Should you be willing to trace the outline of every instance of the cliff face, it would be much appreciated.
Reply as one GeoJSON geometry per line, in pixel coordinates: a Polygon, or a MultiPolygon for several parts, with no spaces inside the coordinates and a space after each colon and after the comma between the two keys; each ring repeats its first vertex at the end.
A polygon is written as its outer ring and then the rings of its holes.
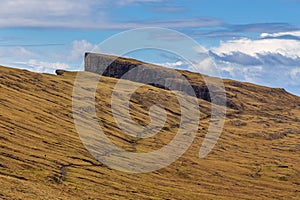
{"type": "MultiPolygon", "coordinates": [[[[146,63],[132,59],[118,57],[99,54],[87,53],[85,55],[85,71],[101,74],[105,76],[116,78],[120,78],[136,82],[148,84],[162,89],[168,89],[170,88],[187,93],[189,95],[194,95],[198,98],[211,102],[211,99],[208,87],[205,84],[204,79],[197,83],[190,83],[183,81],[181,76],[182,74],[174,70],[146,63]],[[193,91],[189,90],[190,85],[193,89],[193,91]]],[[[183,74],[183,75],[187,80],[191,79],[183,74]]]]}
{"type": "Polygon", "coordinates": [[[224,98],[226,98],[226,106],[232,109],[241,111],[246,110],[250,111],[253,110],[261,111],[265,109],[270,110],[276,110],[287,106],[287,101],[289,107],[296,107],[300,105],[299,98],[291,94],[280,88],[270,88],[249,83],[238,82],[224,79],[226,97],[223,95],[218,95],[220,90],[213,86],[207,87],[207,82],[208,78],[213,84],[215,78],[187,71],[171,69],[147,63],[132,59],[100,54],[86,53],[85,56],[85,71],[101,74],[109,77],[126,79],[136,82],[143,83],[157,87],[161,89],[168,89],[170,88],[187,93],[189,95],[194,95],[198,98],[209,102],[213,102],[220,105],[224,104],[224,98]],[[180,76],[185,77],[189,82],[184,82],[180,76]],[[214,94],[214,101],[212,101],[212,96],[209,94],[214,94]],[[190,85],[194,90],[189,90],[190,85]],[[276,98],[276,102],[271,100],[276,98]]]}

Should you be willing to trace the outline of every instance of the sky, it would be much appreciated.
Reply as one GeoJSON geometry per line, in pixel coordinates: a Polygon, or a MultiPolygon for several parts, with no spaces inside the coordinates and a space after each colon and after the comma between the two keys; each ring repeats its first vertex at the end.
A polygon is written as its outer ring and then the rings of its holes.
{"type": "MultiPolygon", "coordinates": [[[[69,70],[81,70],[84,52],[89,51],[102,52],[98,45],[113,35],[136,28],[151,27],[167,28],[178,31],[197,41],[207,52],[217,65],[221,77],[273,87],[283,88],[300,97],[300,0],[184,0],[177,1],[165,0],[87,0],[83,1],[77,0],[2,0],[0,10],[0,65],[26,69],[37,72],[52,73],[58,68],[69,70]]],[[[126,56],[173,68],[192,70],[186,62],[177,56],[164,52],[144,50],[140,52],[134,52],[126,56]]],[[[208,70],[202,69],[202,73],[210,74],[208,70]]]]}

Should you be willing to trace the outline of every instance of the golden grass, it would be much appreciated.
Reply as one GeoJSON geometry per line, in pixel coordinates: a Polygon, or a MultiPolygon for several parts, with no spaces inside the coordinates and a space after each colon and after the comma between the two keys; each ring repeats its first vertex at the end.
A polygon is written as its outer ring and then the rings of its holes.
{"type": "MultiPolygon", "coordinates": [[[[272,89],[251,84],[225,80],[227,94],[232,101],[243,106],[243,110],[228,110],[228,115],[222,135],[212,152],[205,159],[199,159],[197,156],[210,119],[209,117],[210,103],[199,99],[202,118],[198,133],[194,142],[187,152],[178,160],[168,167],[155,172],[142,174],[131,174],[113,170],[96,161],[84,147],[75,129],[72,114],[72,107],[71,96],[76,73],[67,72],[62,76],[34,73],[23,70],[0,67],[0,139],[1,143],[0,164],[0,199],[300,199],[300,165],[299,158],[300,120],[299,98],[291,95],[279,89],[272,89]],[[65,171],[65,178],[61,177],[61,170],[65,171]]],[[[149,123],[148,108],[159,100],[167,107],[168,120],[166,126],[157,136],[138,141],[134,147],[132,143],[135,139],[125,135],[116,125],[110,111],[110,95],[117,80],[112,78],[103,78],[99,85],[96,100],[97,115],[101,126],[112,141],[127,150],[139,152],[147,152],[159,148],[170,141],[176,132],[178,124],[179,111],[178,104],[173,93],[150,86],[142,86],[131,99],[131,115],[134,121],[143,124],[149,123]]],[[[201,81],[201,76],[188,72],[183,72],[191,79],[201,81]]],[[[136,84],[125,80],[122,84],[136,84]]]]}

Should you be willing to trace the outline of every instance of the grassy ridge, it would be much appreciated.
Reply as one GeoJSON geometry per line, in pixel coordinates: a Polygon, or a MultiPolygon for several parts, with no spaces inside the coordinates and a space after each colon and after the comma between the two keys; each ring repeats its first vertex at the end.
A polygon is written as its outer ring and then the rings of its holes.
{"type": "MultiPolygon", "coordinates": [[[[181,158],[168,167],[155,172],[144,174],[130,174],[112,170],[96,161],[84,147],[75,129],[72,114],[72,92],[76,72],[65,72],[63,76],[33,73],[23,70],[0,67],[0,165],[0,199],[7,199],[194,199],[300,199],[300,169],[299,154],[300,124],[300,99],[280,89],[273,89],[246,83],[225,80],[227,95],[233,102],[240,105],[240,110],[229,110],[224,129],[220,139],[212,152],[205,159],[199,159],[197,155],[210,119],[209,115],[210,103],[199,99],[202,120],[197,136],[193,144],[181,158]]],[[[103,78],[98,87],[96,99],[96,107],[99,123],[110,139],[119,146],[129,151],[146,152],[160,148],[171,140],[176,132],[180,115],[180,109],[173,93],[150,86],[142,86],[131,99],[131,115],[134,121],[141,124],[149,123],[148,108],[159,100],[166,106],[168,121],[161,133],[154,137],[138,141],[122,132],[115,123],[110,110],[110,95],[117,80],[112,78],[103,78]]],[[[182,72],[195,81],[202,76],[188,72],[182,72]]],[[[125,80],[122,84],[136,84],[125,80]]]]}

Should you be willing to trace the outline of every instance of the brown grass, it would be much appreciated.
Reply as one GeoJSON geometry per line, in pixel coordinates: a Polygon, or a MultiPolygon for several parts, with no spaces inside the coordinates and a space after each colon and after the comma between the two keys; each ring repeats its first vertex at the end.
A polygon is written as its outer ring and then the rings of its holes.
{"type": "MultiPolygon", "coordinates": [[[[205,159],[199,159],[197,156],[210,119],[209,116],[210,104],[199,99],[202,115],[201,125],[197,136],[193,144],[181,158],[168,167],[155,172],[143,174],[131,174],[113,170],[96,161],[84,147],[75,129],[72,114],[72,105],[71,98],[74,80],[76,73],[67,72],[62,76],[34,73],[23,70],[0,67],[0,149],[0,199],[300,199],[300,164],[299,159],[300,147],[299,143],[300,135],[300,99],[279,89],[273,89],[229,80],[225,80],[228,97],[244,109],[238,110],[228,110],[228,115],[224,129],[220,139],[211,153],[205,159]]],[[[96,100],[97,104],[97,114],[100,124],[114,143],[127,150],[141,152],[147,152],[159,148],[170,141],[176,132],[180,113],[177,102],[173,93],[149,86],[145,86],[139,89],[131,100],[131,116],[138,123],[145,124],[149,123],[148,108],[159,100],[167,107],[168,120],[166,125],[159,135],[143,140],[139,140],[134,147],[131,142],[135,139],[127,136],[116,126],[110,110],[110,95],[117,80],[110,78],[104,78],[99,86],[96,100]]],[[[188,72],[183,72],[195,81],[201,79],[199,75],[188,72]]],[[[125,80],[122,84],[136,84],[125,80]]]]}

